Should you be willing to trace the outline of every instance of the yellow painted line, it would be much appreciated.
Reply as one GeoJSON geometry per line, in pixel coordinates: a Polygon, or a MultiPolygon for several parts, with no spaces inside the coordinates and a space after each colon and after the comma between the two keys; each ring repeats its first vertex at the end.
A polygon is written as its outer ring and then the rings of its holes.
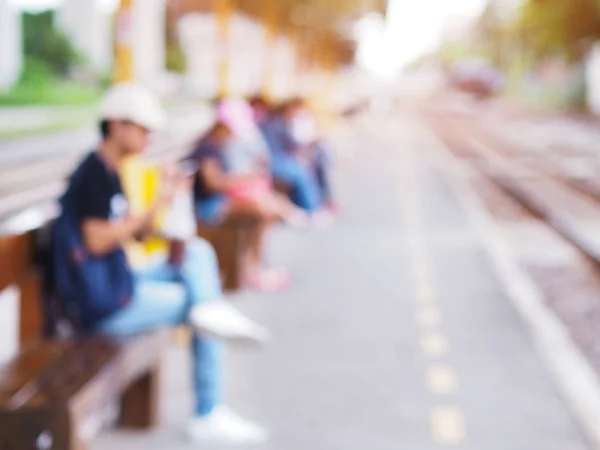
{"type": "Polygon", "coordinates": [[[417,324],[421,327],[427,328],[428,327],[435,327],[440,325],[442,321],[442,315],[439,309],[432,305],[428,305],[422,307],[417,310],[416,317],[417,324]]]}
{"type": "Polygon", "coordinates": [[[419,282],[422,285],[427,285],[432,278],[431,272],[428,264],[424,260],[418,259],[414,259],[412,264],[413,268],[413,272],[415,280],[419,282]]]}
{"type": "Polygon", "coordinates": [[[458,382],[457,377],[454,371],[450,366],[439,364],[437,365],[433,365],[427,368],[426,375],[426,384],[427,388],[431,393],[439,395],[447,395],[455,393],[458,387],[458,382]]]}
{"type": "Polygon", "coordinates": [[[425,245],[425,241],[420,234],[408,238],[407,241],[409,248],[413,255],[423,255],[425,251],[426,246],[425,245]]]}
{"type": "Polygon", "coordinates": [[[460,410],[454,406],[436,406],[431,412],[430,422],[432,438],[434,442],[440,445],[456,445],[462,443],[466,438],[466,428],[463,416],[460,410]]]}
{"type": "Polygon", "coordinates": [[[435,290],[432,285],[428,284],[423,284],[417,287],[417,298],[419,301],[426,302],[434,301],[435,299],[435,290]]]}
{"type": "Polygon", "coordinates": [[[422,225],[423,221],[419,214],[414,211],[408,211],[406,214],[406,218],[405,220],[406,226],[410,229],[414,231],[418,231],[422,225]]]}
{"type": "Polygon", "coordinates": [[[436,332],[426,332],[421,336],[420,341],[421,349],[426,356],[435,357],[439,357],[444,355],[448,352],[449,348],[449,344],[446,338],[442,333],[436,332]]]}

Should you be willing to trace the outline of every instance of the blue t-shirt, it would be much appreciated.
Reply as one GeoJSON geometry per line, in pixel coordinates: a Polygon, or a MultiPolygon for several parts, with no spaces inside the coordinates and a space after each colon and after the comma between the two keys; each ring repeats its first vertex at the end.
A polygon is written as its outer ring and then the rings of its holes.
{"type": "MultiPolygon", "coordinates": [[[[217,163],[223,172],[229,172],[224,150],[220,146],[209,139],[202,139],[197,145],[192,154],[191,157],[198,165],[201,168],[206,161],[213,161],[217,163]]],[[[199,170],[194,182],[194,189],[195,199],[198,201],[204,201],[216,195],[220,195],[222,193],[215,192],[209,188],[202,174],[202,170],[199,170]]]]}
{"type": "Polygon", "coordinates": [[[116,220],[125,217],[128,212],[128,205],[118,173],[108,168],[95,151],[84,159],[78,170],[81,174],[80,182],[77,186],[73,186],[77,213],[80,221],[87,219],[116,220]]]}
{"type": "Polygon", "coordinates": [[[52,258],[54,283],[57,294],[66,310],[76,311],[78,325],[85,331],[94,331],[101,322],[114,314],[130,302],[133,293],[133,276],[123,248],[119,247],[106,254],[95,255],[86,250],[82,230],[82,223],[88,219],[106,220],[110,221],[122,218],[128,213],[128,206],[117,171],[110,170],[95,151],[86,157],[72,175],[66,192],[61,201],[62,210],[54,225],[52,236],[52,258]]]}
{"type": "Polygon", "coordinates": [[[274,158],[285,155],[293,154],[298,146],[296,141],[293,136],[289,126],[285,122],[283,118],[279,117],[270,117],[259,126],[274,158]]]}

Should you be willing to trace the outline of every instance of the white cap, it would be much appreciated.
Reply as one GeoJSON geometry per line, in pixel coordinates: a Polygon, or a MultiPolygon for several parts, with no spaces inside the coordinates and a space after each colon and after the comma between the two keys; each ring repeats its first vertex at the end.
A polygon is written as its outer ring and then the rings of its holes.
{"type": "Polygon", "coordinates": [[[114,85],[106,92],[100,104],[100,116],[101,120],[127,120],[151,130],[155,130],[164,126],[166,119],[166,113],[156,97],[150,92],[141,86],[131,83],[123,83],[114,85]]]}

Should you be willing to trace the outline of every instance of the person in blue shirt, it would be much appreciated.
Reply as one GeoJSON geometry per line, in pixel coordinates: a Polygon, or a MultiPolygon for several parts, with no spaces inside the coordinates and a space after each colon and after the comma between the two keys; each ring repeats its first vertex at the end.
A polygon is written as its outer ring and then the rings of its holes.
{"type": "Polygon", "coordinates": [[[291,123],[292,136],[300,148],[305,157],[310,163],[316,176],[324,206],[330,211],[335,211],[337,209],[333,198],[331,182],[331,153],[328,147],[319,135],[316,119],[303,100],[299,99],[294,99],[292,103],[295,109],[291,123]]]}
{"type": "Polygon", "coordinates": [[[244,221],[253,223],[249,249],[245,257],[245,266],[248,272],[244,274],[246,286],[263,291],[278,291],[288,286],[292,280],[285,269],[264,267],[264,259],[262,254],[266,234],[272,225],[277,222],[287,220],[295,214],[294,207],[283,201],[272,192],[268,178],[252,172],[243,174],[233,172],[229,166],[227,153],[233,134],[229,127],[221,122],[217,122],[198,141],[189,159],[196,162],[198,170],[194,183],[194,192],[197,216],[200,221],[212,225],[230,221],[244,221]]]}
{"type": "Polygon", "coordinates": [[[326,183],[325,172],[325,159],[320,157],[319,153],[304,142],[299,141],[296,132],[296,121],[303,107],[302,101],[294,100],[285,102],[267,114],[264,112],[267,108],[265,103],[259,98],[254,98],[251,103],[260,128],[271,151],[271,169],[273,177],[277,180],[281,181],[290,188],[290,196],[293,202],[309,213],[318,223],[329,217],[325,208],[328,194],[328,184],[320,183],[320,179],[326,183]]]}
{"type": "Polygon", "coordinates": [[[160,127],[164,120],[164,113],[157,100],[146,90],[134,84],[117,84],[108,91],[100,106],[102,139],[97,149],[85,157],[70,179],[66,192],[61,202],[62,210],[55,224],[52,246],[56,289],[67,310],[76,310],[83,333],[101,333],[118,337],[128,337],[167,326],[188,325],[193,332],[191,350],[194,393],[194,415],[187,428],[188,436],[194,441],[205,445],[220,444],[256,445],[266,441],[266,431],[236,415],[222,404],[221,379],[221,348],[218,340],[264,342],[268,337],[268,332],[242,315],[223,299],[214,249],[204,240],[191,238],[176,252],[162,257],[144,266],[134,267],[127,261],[124,245],[135,239],[141,239],[150,233],[157,213],[169,205],[178,191],[186,186],[187,182],[174,166],[165,172],[157,199],[147,211],[137,214],[130,212],[117,169],[125,157],[143,152],[147,145],[151,131],[160,127]]]}
{"type": "Polygon", "coordinates": [[[223,97],[216,103],[215,110],[218,121],[226,125],[232,132],[233,136],[226,150],[226,158],[229,168],[232,173],[242,174],[261,173],[269,175],[270,155],[268,147],[254,119],[250,105],[243,98],[233,97],[223,97]]]}

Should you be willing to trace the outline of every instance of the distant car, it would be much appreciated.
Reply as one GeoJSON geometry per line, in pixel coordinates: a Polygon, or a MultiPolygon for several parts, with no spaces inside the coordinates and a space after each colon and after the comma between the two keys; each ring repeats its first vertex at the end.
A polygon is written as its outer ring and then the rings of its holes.
{"type": "Polygon", "coordinates": [[[486,61],[480,60],[463,60],[452,65],[449,69],[449,76],[451,85],[460,90],[471,94],[478,98],[488,98],[497,94],[502,88],[504,84],[504,76],[498,69],[486,61]]]}

